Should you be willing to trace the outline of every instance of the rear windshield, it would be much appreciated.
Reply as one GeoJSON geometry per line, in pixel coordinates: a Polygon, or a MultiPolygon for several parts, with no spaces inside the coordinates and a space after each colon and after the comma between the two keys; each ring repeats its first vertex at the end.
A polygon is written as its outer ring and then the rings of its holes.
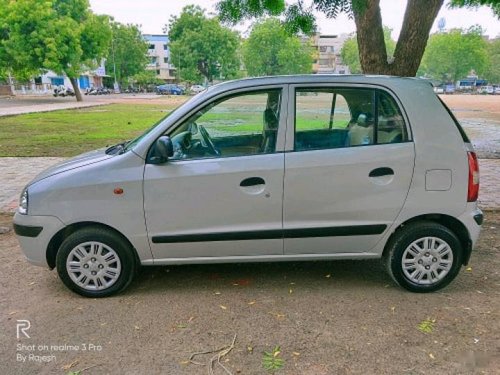
{"type": "Polygon", "coordinates": [[[439,100],[450,116],[454,122],[460,134],[461,134],[462,138],[465,143],[471,143],[467,135],[463,129],[459,122],[451,111],[439,96],[437,96],[439,100]]]}

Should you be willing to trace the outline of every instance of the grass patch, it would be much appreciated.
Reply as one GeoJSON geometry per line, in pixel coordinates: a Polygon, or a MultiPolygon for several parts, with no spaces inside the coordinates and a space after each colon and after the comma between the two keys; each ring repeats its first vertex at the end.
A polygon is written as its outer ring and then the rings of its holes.
{"type": "Polygon", "coordinates": [[[130,139],[135,137],[167,115],[174,107],[166,105],[140,104],[113,104],[105,106],[37,113],[5,117],[0,117],[0,156],[53,156],[68,157],[130,139]]]}
{"type": "MultiPolygon", "coordinates": [[[[70,157],[84,152],[103,147],[134,138],[164,117],[173,109],[175,105],[141,104],[112,104],[112,105],[20,115],[7,117],[0,117],[0,157],[7,156],[47,156],[70,157]]],[[[225,111],[209,112],[198,119],[197,124],[205,126],[212,137],[220,137],[238,134],[262,134],[263,126],[263,109],[242,106],[225,111]]],[[[302,113],[298,119],[297,128],[302,131],[328,128],[328,118],[323,118],[314,112],[308,113],[302,113]]],[[[344,119],[334,119],[333,128],[345,128],[348,122],[344,119]]]]}

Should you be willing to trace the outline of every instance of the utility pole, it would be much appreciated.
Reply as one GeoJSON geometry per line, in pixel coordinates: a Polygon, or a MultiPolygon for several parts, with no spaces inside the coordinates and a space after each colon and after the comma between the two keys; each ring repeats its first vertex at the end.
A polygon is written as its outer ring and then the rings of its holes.
{"type": "Polygon", "coordinates": [[[115,93],[119,93],[120,91],[120,89],[117,81],[116,70],[115,51],[114,46],[114,36],[113,34],[112,41],[112,46],[113,60],[114,78],[114,91],[115,93]]]}

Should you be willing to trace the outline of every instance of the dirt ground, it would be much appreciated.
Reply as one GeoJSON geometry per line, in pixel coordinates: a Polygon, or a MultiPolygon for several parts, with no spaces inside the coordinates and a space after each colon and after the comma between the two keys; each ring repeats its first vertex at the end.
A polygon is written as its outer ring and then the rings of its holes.
{"type": "MultiPolygon", "coordinates": [[[[330,374],[497,374],[500,367],[500,211],[487,211],[481,236],[468,268],[463,268],[456,280],[444,290],[430,294],[412,294],[395,286],[377,261],[352,261],[156,267],[143,269],[126,293],[108,299],[85,299],[67,290],[58,279],[55,272],[28,265],[24,260],[13,231],[0,235],[0,360],[1,374],[63,374],[87,368],[82,374],[206,374],[208,368],[187,363],[191,353],[216,349],[229,345],[236,334],[235,347],[221,362],[235,374],[266,374],[261,364],[263,353],[279,345],[286,366],[275,374],[319,375],[330,374]],[[30,320],[29,337],[16,338],[16,320],[30,320]],[[432,332],[422,333],[418,327],[423,320],[431,320],[432,332]]],[[[11,216],[0,214],[0,226],[11,226],[11,216]]],[[[208,361],[213,354],[194,359],[208,361]]],[[[215,374],[224,374],[219,367],[215,374]]]]}

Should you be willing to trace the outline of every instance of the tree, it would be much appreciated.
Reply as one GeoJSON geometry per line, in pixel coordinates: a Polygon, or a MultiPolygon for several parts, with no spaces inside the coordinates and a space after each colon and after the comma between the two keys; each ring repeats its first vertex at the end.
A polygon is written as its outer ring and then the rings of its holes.
{"type": "Polygon", "coordinates": [[[157,77],[156,72],[152,70],[144,70],[132,76],[132,80],[140,86],[155,85],[160,85],[164,83],[164,81],[158,78],[157,77]]]}
{"type": "MultiPolygon", "coordinates": [[[[439,11],[443,4],[444,0],[408,0],[401,30],[394,52],[394,59],[388,59],[384,37],[380,7],[380,0],[312,0],[312,6],[305,8],[300,0],[291,4],[285,4],[285,0],[220,0],[217,5],[221,19],[228,22],[234,23],[246,18],[251,18],[269,15],[284,15],[286,28],[291,32],[297,32],[312,33],[315,29],[315,21],[313,10],[325,13],[327,17],[334,18],[340,13],[346,13],[353,17],[356,24],[360,63],[364,73],[373,74],[384,74],[404,76],[415,76],[422,58],[432,25],[439,11]]],[[[452,0],[452,4],[456,6],[490,5],[494,10],[498,9],[499,0],[452,0]]]]}
{"type": "Polygon", "coordinates": [[[457,28],[446,33],[438,33],[431,35],[427,48],[422,61],[421,71],[433,78],[447,80],[454,82],[468,75],[470,71],[474,71],[482,77],[489,67],[488,44],[483,38],[481,28],[477,27],[473,27],[466,31],[457,28]]]}
{"type": "MultiPolygon", "coordinates": [[[[345,65],[349,66],[351,73],[357,74],[362,73],[361,65],[359,57],[359,52],[356,35],[354,35],[347,39],[344,43],[341,50],[341,56],[342,60],[345,65]]],[[[396,46],[396,42],[391,38],[392,29],[386,26],[385,25],[383,29],[384,33],[384,40],[387,52],[389,62],[393,57],[394,51],[396,46]]]]}
{"type": "Polygon", "coordinates": [[[490,67],[485,74],[485,78],[487,78],[490,83],[500,83],[500,38],[496,38],[496,39],[488,43],[488,52],[490,60],[490,67]]]}
{"type": "Polygon", "coordinates": [[[15,73],[26,71],[39,73],[44,70],[51,70],[59,74],[66,74],[70,80],[75,92],[77,100],[81,101],[82,97],[77,85],[77,77],[84,71],[96,65],[105,55],[111,39],[111,34],[108,17],[95,15],[91,12],[88,0],[52,0],[38,1],[24,0],[10,1],[2,0],[0,4],[0,52],[0,63],[4,64],[15,73]]]}
{"type": "Polygon", "coordinates": [[[205,15],[205,11],[197,6],[186,6],[179,17],[174,16],[170,20],[168,27],[168,33],[171,41],[170,48],[172,62],[180,72],[182,79],[191,82],[199,82],[204,78],[210,82],[219,77],[230,78],[237,76],[240,64],[237,52],[239,44],[238,34],[222,26],[217,18],[210,19],[205,15]]]}
{"type": "Polygon", "coordinates": [[[147,54],[148,48],[148,43],[143,39],[140,29],[135,25],[129,24],[125,25],[114,21],[111,25],[112,35],[112,40],[107,54],[108,58],[106,62],[106,71],[111,74],[116,66],[116,77],[118,82],[123,85],[126,84],[129,78],[144,71],[148,62],[148,58],[147,54]]]}
{"type": "Polygon", "coordinates": [[[248,39],[244,42],[242,50],[243,60],[249,76],[255,76],[304,73],[310,73],[312,69],[312,50],[307,44],[303,45],[298,37],[287,34],[277,19],[268,19],[254,25],[248,39]]]}

